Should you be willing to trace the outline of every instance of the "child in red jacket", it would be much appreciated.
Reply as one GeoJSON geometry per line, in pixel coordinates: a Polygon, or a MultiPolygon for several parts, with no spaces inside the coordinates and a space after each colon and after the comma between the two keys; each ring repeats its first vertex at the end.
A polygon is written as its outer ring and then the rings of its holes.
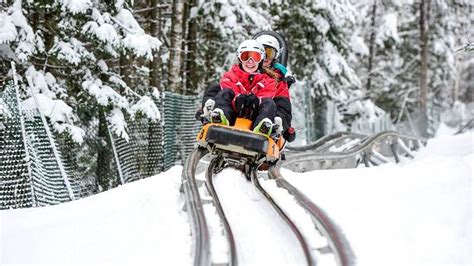
{"type": "Polygon", "coordinates": [[[221,123],[226,125],[230,125],[234,123],[237,116],[244,116],[254,121],[253,125],[253,130],[267,135],[271,134],[273,124],[276,114],[276,105],[273,99],[277,92],[277,85],[276,80],[266,74],[261,72],[265,54],[263,46],[258,42],[254,40],[246,40],[239,45],[238,54],[239,64],[233,65],[229,71],[224,74],[220,82],[220,90],[214,98],[206,101],[204,111],[213,109],[210,113],[210,121],[214,123],[221,123]]]}

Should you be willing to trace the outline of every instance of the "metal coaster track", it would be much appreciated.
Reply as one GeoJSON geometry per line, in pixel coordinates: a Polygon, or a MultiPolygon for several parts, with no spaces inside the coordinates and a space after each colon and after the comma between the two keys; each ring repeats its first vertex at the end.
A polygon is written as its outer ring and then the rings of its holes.
{"type": "Polygon", "coordinates": [[[215,207],[219,216],[224,227],[224,231],[228,241],[229,259],[229,265],[233,266],[238,265],[237,260],[237,255],[235,242],[233,234],[229,223],[226,217],[216,191],[213,185],[212,179],[213,175],[213,171],[221,159],[222,158],[216,157],[210,161],[211,162],[206,172],[206,186],[213,199],[215,207]]]}
{"type": "Polygon", "coordinates": [[[206,221],[202,203],[199,193],[195,178],[197,163],[198,165],[200,159],[206,155],[208,151],[202,148],[196,148],[189,156],[183,170],[182,179],[182,187],[184,191],[187,212],[190,219],[191,231],[193,238],[193,247],[192,251],[193,259],[193,265],[197,266],[204,265],[210,265],[211,260],[210,257],[210,241],[209,232],[206,221]]]}
{"type": "Polygon", "coordinates": [[[355,264],[355,257],[349,243],[346,239],[341,230],[321,208],[310,200],[302,193],[284,179],[280,172],[280,167],[274,167],[269,170],[269,177],[275,180],[276,184],[280,187],[287,190],[305,210],[311,217],[321,235],[325,236],[328,241],[329,247],[335,258],[338,265],[346,266],[355,264]]]}
{"type": "MultiPolygon", "coordinates": [[[[385,156],[394,156],[396,163],[400,161],[400,155],[411,156],[412,149],[418,149],[424,141],[413,137],[403,135],[390,131],[385,131],[370,137],[364,135],[341,132],[325,137],[310,145],[295,147],[287,147],[288,151],[287,160],[280,163],[276,166],[270,167],[268,171],[268,178],[274,180],[279,187],[287,190],[311,217],[317,229],[328,241],[328,247],[326,251],[334,254],[337,265],[355,265],[355,257],[349,244],[342,232],[324,211],[284,179],[280,172],[280,167],[291,167],[302,162],[315,162],[329,160],[343,160],[348,158],[362,160],[368,167],[370,163],[376,165],[389,161],[385,156]],[[328,152],[333,148],[349,140],[360,140],[346,150],[338,152],[328,152]]],[[[189,156],[183,171],[182,181],[186,202],[186,206],[190,219],[193,238],[193,253],[194,265],[211,265],[210,239],[203,207],[195,177],[197,167],[201,158],[207,154],[209,150],[198,148],[189,156]]],[[[228,261],[226,265],[237,265],[237,251],[233,234],[212,182],[212,176],[222,168],[222,156],[215,156],[209,164],[206,175],[206,186],[221,221],[228,243],[228,261]]],[[[283,219],[291,228],[302,248],[308,265],[316,265],[317,259],[316,255],[312,253],[303,234],[285,212],[262,187],[257,177],[257,165],[250,169],[252,182],[258,191],[264,196],[283,219]]]]}
{"type": "MultiPolygon", "coordinates": [[[[210,246],[210,239],[203,207],[203,203],[199,194],[197,183],[195,177],[197,165],[202,157],[207,154],[207,150],[198,147],[189,157],[183,173],[183,187],[186,200],[186,208],[189,214],[193,239],[193,265],[212,265],[210,246]]],[[[226,217],[212,182],[213,171],[220,158],[216,157],[210,161],[206,174],[206,186],[213,199],[213,203],[220,218],[228,243],[229,257],[227,265],[238,265],[235,241],[232,231],[226,217]]],[[[284,210],[273,199],[269,193],[265,191],[258,180],[256,166],[251,171],[251,176],[252,182],[258,191],[263,195],[291,229],[300,244],[304,254],[307,265],[316,265],[317,259],[311,250],[305,238],[298,228],[295,222],[291,220],[284,210]]],[[[316,228],[332,228],[336,226],[327,224],[330,223],[329,218],[320,214],[311,214],[312,220],[319,219],[324,219],[315,224],[316,228]]],[[[287,188],[296,199],[299,202],[309,201],[305,198],[297,199],[301,193],[294,193],[287,188]]],[[[274,178],[278,172],[275,168],[269,171],[269,177],[274,178]]],[[[327,234],[320,230],[325,237],[333,237],[337,233],[327,234]]],[[[339,243],[339,240],[328,239],[328,243],[339,243]]],[[[337,261],[344,262],[348,260],[344,258],[336,258],[337,261]]],[[[279,183],[285,180],[281,178],[277,178],[279,183]]],[[[338,249],[349,245],[338,245],[338,249]]],[[[316,208],[309,208],[310,212],[316,208]]],[[[334,232],[334,230],[325,230],[329,232],[334,232]]],[[[351,265],[343,263],[338,265],[351,265]]],[[[347,251],[342,254],[351,253],[347,251]]],[[[305,209],[309,209],[302,205],[305,209]]]]}
{"type": "Polygon", "coordinates": [[[337,132],[330,135],[325,136],[319,139],[315,142],[307,145],[299,146],[292,146],[290,145],[286,146],[286,150],[292,153],[297,152],[305,152],[309,150],[316,150],[320,148],[320,147],[332,142],[337,139],[339,139],[346,136],[351,136],[355,138],[360,137],[358,138],[363,138],[368,137],[365,135],[347,132],[337,132]]]}
{"type": "MultiPolygon", "coordinates": [[[[183,182],[184,193],[186,194],[187,210],[189,214],[192,226],[191,228],[194,241],[193,255],[194,259],[194,265],[212,265],[210,253],[210,245],[209,230],[206,226],[205,216],[197,185],[195,180],[196,168],[199,161],[208,151],[198,147],[190,156],[184,169],[183,182]]],[[[218,156],[212,159],[206,171],[206,187],[213,200],[213,204],[220,218],[228,244],[228,251],[229,257],[227,265],[238,265],[235,241],[231,228],[227,219],[212,181],[213,180],[214,170],[222,159],[218,156]]],[[[261,186],[258,180],[256,166],[251,171],[252,182],[256,188],[268,201],[287,224],[295,235],[301,246],[305,255],[305,258],[308,265],[315,265],[311,253],[310,249],[304,237],[295,224],[284,211],[261,186]]]]}
{"type": "MultiPolygon", "coordinates": [[[[354,168],[363,163],[368,167],[371,165],[378,165],[391,161],[386,157],[393,157],[396,163],[400,162],[401,155],[413,158],[412,151],[420,148],[427,141],[420,139],[405,135],[392,131],[384,131],[369,137],[363,138],[359,143],[344,151],[332,152],[328,152],[329,148],[322,148],[327,141],[324,139],[313,144],[298,147],[298,153],[294,153],[287,155],[287,160],[282,162],[281,167],[288,168],[294,171],[304,171],[320,169],[339,168],[354,168]],[[302,169],[297,166],[303,164],[306,168],[302,169]],[[335,163],[339,163],[339,167],[334,167],[335,163]],[[316,150],[313,146],[317,146],[316,150]]],[[[334,144],[338,144],[338,139],[347,138],[350,134],[345,134],[338,133],[324,137],[332,141],[334,144]]],[[[363,135],[356,134],[354,138],[361,138],[363,135]]]]}
{"type": "Polygon", "coordinates": [[[285,212],[282,207],[280,207],[268,192],[261,186],[259,181],[257,177],[257,168],[255,167],[252,171],[251,180],[254,185],[257,189],[267,200],[284,221],[285,221],[295,235],[303,250],[307,264],[310,265],[315,265],[315,261],[311,253],[309,245],[303,235],[300,231],[297,226],[285,212]]]}

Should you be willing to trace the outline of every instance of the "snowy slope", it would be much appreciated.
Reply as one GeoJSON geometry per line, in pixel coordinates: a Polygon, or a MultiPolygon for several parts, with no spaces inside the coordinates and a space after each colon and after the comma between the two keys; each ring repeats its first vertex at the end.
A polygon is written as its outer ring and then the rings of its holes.
{"type": "Polygon", "coordinates": [[[179,265],[191,265],[189,229],[186,214],[179,211],[183,205],[179,197],[178,182],[180,181],[181,167],[175,167],[164,174],[122,186],[107,192],[72,202],[49,207],[0,211],[1,250],[0,257],[0,265],[12,263],[68,263],[88,264],[97,263],[101,264],[108,263],[114,264],[121,263],[133,265],[150,264],[160,265],[163,261],[172,261],[179,265]]]}
{"type": "Polygon", "coordinates": [[[354,170],[326,170],[301,174],[296,174],[288,171],[281,172],[289,181],[323,208],[343,229],[358,258],[359,265],[472,265],[472,183],[474,158],[473,151],[473,133],[452,137],[442,137],[429,141],[427,148],[420,151],[415,161],[407,161],[401,165],[389,164],[374,168],[361,168],[354,170]]]}
{"type": "MultiPolygon", "coordinates": [[[[291,182],[327,211],[345,232],[357,256],[359,265],[472,265],[472,185],[474,154],[473,147],[474,133],[455,136],[441,136],[428,142],[427,147],[418,152],[414,161],[405,161],[399,165],[390,164],[372,168],[316,171],[300,174],[283,169],[282,174],[291,182]]],[[[189,230],[186,213],[182,212],[182,201],[178,189],[182,167],[176,166],[167,172],[90,197],[61,205],[41,208],[0,211],[0,264],[35,263],[121,263],[134,265],[149,264],[190,265],[192,261],[189,230]]],[[[225,206],[233,209],[232,219],[242,219],[230,223],[242,225],[235,229],[245,236],[258,235],[263,225],[255,227],[248,223],[257,212],[271,221],[275,215],[267,210],[257,211],[248,206],[255,201],[255,206],[265,208],[257,199],[255,192],[241,187],[237,196],[236,186],[225,182],[235,182],[236,172],[232,169],[221,173],[216,181],[220,193],[241,197],[234,200],[226,200],[225,206]]],[[[253,264],[263,262],[254,250],[245,250],[248,257],[255,253],[254,258],[244,257],[242,262],[253,264]]],[[[246,249],[248,239],[242,239],[239,248],[246,249]]],[[[290,251],[295,247],[287,247],[279,240],[280,248],[290,251]]],[[[271,238],[273,229],[269,229],[264,237],[271,238]]],[[[273,181],[266,181],[264,186],[270,186],[273,181]]]]}

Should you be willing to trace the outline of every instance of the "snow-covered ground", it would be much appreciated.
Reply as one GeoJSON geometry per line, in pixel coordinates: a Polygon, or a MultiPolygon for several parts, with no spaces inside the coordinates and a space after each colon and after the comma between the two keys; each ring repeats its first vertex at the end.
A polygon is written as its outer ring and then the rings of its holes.
{"type": "MultiPolygon", "coordinates": [[[[408,160],[399,165],[389,164],[371,168],[315,171],[302,174],[283,169],[282,174],[292,183],[326,211],[345,233],[357,257],[358,265],[472,265],[472,186],[474,158],[474,132],[453,136],[448,128],[442,128],[438,137],[429,141],[427,147],[418,152],[415,160],[408,160]]],[[[182,209],[183,203],[178,190],[182,168],[177,166],[164,173],[90,197],[61,205],[39,208],[0,211],[0,265],[48,263],[75,264],[191,265],[191,241],[187,215],[182,209]]],[[[272,224],[275,214],[262,203],[249,183],[240,182],[244,175],[228,168],[216,177],[216,186],[219,194],[226,195],[222,200],[226,208],[233,209],[227,213],[236,233],[241,237],[237,248],[246,249],[245,256],[238,259],[243,264],[263,265],[265,257],[272,257],[272,265],[303,262],[295,259],[290,253],[295,248],[284,246],[286,240],[293,242],[281,230],[280,225],[272,224]],[[255,247],[263,231],[263,238],[275,238],[276,245],[255,247]],[[252,219],[257,216],[267,217],[267,224],[252,225],[252,219]]],[[[281,202],[288,195],[275,191],[281,202]]],[[[263,186],[272,187],[274,181],[265,181],[263,186]]]]}
{"type": "Polygon", "coordinates": [[[325,210],[344,231],[358,259],[358,265],[472,265],[472,198],[474,154],[473,146],[474,134],[470,133],[456,136],[440,136],[429,141],[427,147],[418,152],[415,160],[405,162],[400,165],[388,164],[373,168],[348,169],[317,171],[301,174],[295,174],[289,171],[282,171],[283,176],[325,210]]]}

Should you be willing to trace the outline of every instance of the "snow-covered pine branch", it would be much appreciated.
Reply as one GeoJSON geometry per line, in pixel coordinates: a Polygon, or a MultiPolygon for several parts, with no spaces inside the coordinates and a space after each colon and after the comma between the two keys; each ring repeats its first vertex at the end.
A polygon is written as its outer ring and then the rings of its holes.
{"type": "MultiPolygon", "coordinates": [[[[152,120],[159,119],[158,109],[150,99],[131,89],[123,75],[120,67],[116,64],[122,55],[149,60],[153,60],[153,53],[159,49],[161,42],[156,38],[145,33],[123,1],[118,1],[112,6],[93,0],[59,0],[51,4],[16,0],[10,7],[0,13],[0,44],[8,45],[21,63],[18,67],[18,71],[24,78],[19,81],[25,83],[25,95],[30,98],[24,104],[45,103],[38,107],[54,124],[54,128],[60,132],[65,130],[79,132],[75,119],[84,112],[92,112],[100,110],[92,106],[102,106],[106,112],[119,109],[133,118],[138,111],[152,120]],[[47,12],[48,18],[28,15],[33,12],[47,12]],[[39,71],[33,66],[41,66],[45,70],[39,71]],[[33,30],[32,25],[42,25],[33,30]],[[32,101],[40,96],[41,101],[32,101]],[[58,22],[50,24],[45,20],[58,22]],[[29,59],[33,56],[34,60],[29,59]]],[[[126,126],[112,126],[118,136],[124,136],[126,126]]],[[[114,122],[123,117],[116,115],[119,111],[114,111],[114,122]]],[[[80,134],[75,134],[73,138],[81,142],[80,134]]],[[[94,114],[89,118],[97,119],[98,115],[94,114]]],[[[121,122],[126,125],[125,119],[121,122]]]]}

